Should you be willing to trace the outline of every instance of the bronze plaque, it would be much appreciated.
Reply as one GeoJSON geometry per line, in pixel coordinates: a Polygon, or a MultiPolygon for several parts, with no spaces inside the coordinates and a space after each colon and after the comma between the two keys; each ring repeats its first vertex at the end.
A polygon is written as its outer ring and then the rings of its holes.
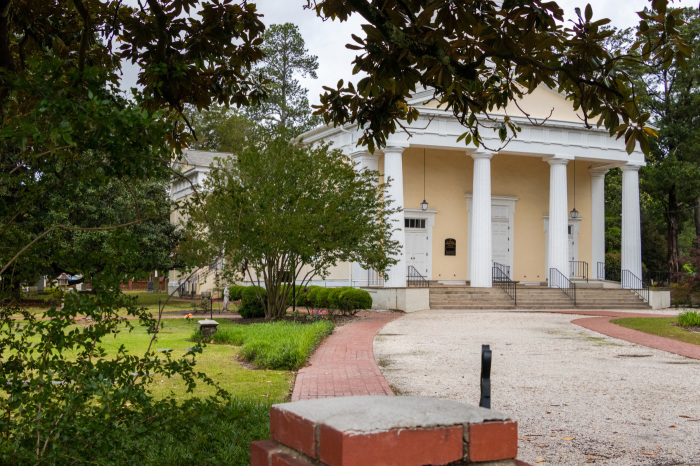
{"type": "Polygon", "coordinates": [[[455,256],[456,254],[456,240],[452,238],[449,238],[445,239],[445,255],[448,256],[455,256]]]}

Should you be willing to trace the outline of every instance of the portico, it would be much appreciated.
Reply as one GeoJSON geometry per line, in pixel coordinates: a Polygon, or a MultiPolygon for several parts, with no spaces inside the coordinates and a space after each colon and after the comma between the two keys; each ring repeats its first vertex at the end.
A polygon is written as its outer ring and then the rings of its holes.
{"type": "MultiPolygon", "coordinates": [[[[569,104],[559,94],[543,88],[527,98],[542,107],[552,106],[552,117],[543,123],[510,115],[522,128],[517,137],[504,146],[494,133],[482,129],[484,144],[478,148],[457,142],[464,129],[454,117],[430,102],[430,93],[416,95],[415,102],[420,108],[421,116],[407,128],[409,134],[398,132],[390,136],[385,147],[372,154],[356,146],[361,131],[356,128],[320,128],[304,135],[304,142],[326,141],[351,156],[358,171],[366,168],[380,171],[380,181],[391,181],[384,195],[403,211],[394,214],[392,238],[403,246],[396,257],[397,263],[386,272],[383,286],[391,288],[405,287],[409,265],[430,281],[447,284],[469,284],[473,287],[491,287],[494,264],[502,266],[512,280],[523,283],[552,283],[551,273],[571,278],[571,261],[586,262],[589,281],[604,277],[605,248],[604,201],[604,176],[610,168],[623,168],[623,201],[622,268],[631,276],[641,277],[638,170],[644,163],[643,153],[636,151],[628,156],[622,142],[612,139],[603,131],[585,128],[569,104]],[[579,216],[572,219],[570,213],[575,204],[579,216]],[[430,207],[424,211],[421,206],[424,197],[430,207]]],[[[370,274],[357,264],[347,266],[351,280],[370,274]]]]}

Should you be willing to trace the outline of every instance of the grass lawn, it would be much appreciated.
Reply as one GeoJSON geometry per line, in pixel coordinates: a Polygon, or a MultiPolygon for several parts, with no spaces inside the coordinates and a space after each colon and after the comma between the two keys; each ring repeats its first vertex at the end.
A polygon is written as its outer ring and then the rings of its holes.
{"type": "MultiPolygon", "coordinates": [[[[294,373],[282,370],[253,370],[242,367],[236,358],[241,350],[238,346],[211,344],[205,347],[203,354],[198,357],[196,369],[205,373],[236,398],[268,398],[276,402],[285,401],[290,391],[294,373]]],[[[195,344],[189,340],[198,327],[195,320],[190,323],[182,319],[163,319],[163,325],[153,349],[172,349],[172,357],[184,356],[186,350],[195,344]]],[[[138,326],[131,332],[123,331],[114,339],[103,339],[103,346],[110,356],[114,355],[121,344],[125,345],[132,354],[141,355],[146,351],[151,337],[143,327],[138,326]]],[[[180,400],[195,397],[206,397],[214,394],[214,388],[200,382],[194,393],[186,393],[183,382],[178,378],[169,379],[165,378],[155,380],[151,390],[156,398],[164,398],[173,393],[176,399],[180,400]]],[[[219,329],[225,331],[230,328],[247,327],[219,319],[219,329]]]]}
{"type": "Polygon", "coordinates": [[[682,327],[673,325],[677,321],[676,317],[669,317],[667,318],[624,318],[611,320],[612,323],[628,328],[659,336],[668,338],[683,342],[700,345],[700,333],[688,331],[682,327]]]}
{"type": "MultiPolygon", "coordinates": [[[[307,325],[285,322],[245,325],[236,324],[225,319],[218,319],[221,342],[207,345],[198,357],[196,370],[204,372],[233,396],[221,402],[207,399],[215,390],[200,382],[193,393],[187,393],[180,377],[158,377],[150,387],[156,399],[173,398],[179,406],[163,410],[144,423],[138,416],[114,426],[108,435],[91,435],[89,427],[82,436],[65,439],[48,462],[93,462],[99,464],[226,464],[249,465],[249,446],[251,441],[269,438],[269,414],[270,404],[288,401],[294,376],[292,371],[277,369],[255,369],[243,367],[236,358],[245,350],[251,354],[251,361],[259,360],[255,356],[263,355],[260,364],[279,368],[290,362],[300,365],[325,335],[333,330],[326,321],[307,325]],[[283,359],[274,360],[274,354],[286,355],[283,359]]],[[[183,318],[165,319],[153,349],[170,349],[174,358],[184,356],[187,349],[195,344],[190,340],[197,332],[196,318],[190,323],[183,318]]],[[[109,357],[115,354],[122,343],[131,354],[142,356],[146,352],[151,337],[143,327],[137,326],[130,332],[124,330],[112,338],[106,338],[100,343],[109,357]]],[[[0,463],[32,462],[34,439],[21,439],[23,447],[5,451],[12,456],[0,456],[0,463]]]]}

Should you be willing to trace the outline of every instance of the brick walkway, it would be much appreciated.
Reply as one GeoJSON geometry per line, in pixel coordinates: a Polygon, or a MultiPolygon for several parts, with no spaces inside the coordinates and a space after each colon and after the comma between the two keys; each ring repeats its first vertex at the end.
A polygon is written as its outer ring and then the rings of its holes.
{"type": "Polygon", "coordinates": [[[601,313],[605,316],[597,317],[590,317],[573,320],[572,323],[588,329],[614,338],[676,354],[689,358],[700,359],[700,346],[654,335],[627,328],[612,323],[609,321],[616,318],[639,317],[670,317],[666,315],[621,313],[609,312],[601,313]]]}
{"type": "Polygon", "coordinates": [[[373,347],[374,336],[384,325],[402,315],[398,313],[364,313],[361,320],[338,327],[328,339],[324,341],[311,357],[309,364],[298,372],[292,395],[292,401],[316,398],[362,395],[394,395],[374,360],[373,347]]]}

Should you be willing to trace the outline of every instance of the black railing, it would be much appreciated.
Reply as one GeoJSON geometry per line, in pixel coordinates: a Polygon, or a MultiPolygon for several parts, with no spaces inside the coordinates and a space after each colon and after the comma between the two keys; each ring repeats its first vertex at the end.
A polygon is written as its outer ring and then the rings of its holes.
{"type": "Polygon", "coordinates": [[[517,290],[516,283],[512,281],[505,271],[502,265],[494,262],[492,269],[492,282],[497,285],[507,293],[510,298],[514,300],[514,304],[517,305],[517,290]]]}
{"type": "Polygon", "coordinates": [[[649,289],[648,285],[644,283],[642,279],[636,276],[635,274],[628,270],[621,270],[621,285],[623,289],[629,289],[635,292],[639,296],[647,303],[649,302],[649,289]]]}
{"type": "Polygon", "coordinates": [[[429,287],[429,283],[426,277],[422,276],[414,266],[409,265],[407,273],[407,287],[429,287]]]}
{"type": "Polygon", "coordinates": [[[562,272],[555,268],[550,268],[549,273],[549,283],[550,287],[555,287],[559,288],[572,300],[574,305],[576,305],[576,289],[575,284],[570,281],[562,272]]]}
{"type": "Polygon", "coordinates": [[[605,275],[606,270],[605,263],[603,262],[597,262],[597,274],[596,279],[601,280],[605,280],[606,278],[606,273],[605,275]]]}
{"type": "Polygon", "coordinates": [[[570,277],[573,279],[585,279],[587,283],[589,276],[588,267],[588,263],[584,261],[570,261],[570,277]]]}
{"type": "Polygon", "coordinates": [[[510,272],[510,266],[509,266],[495,262],[493,262],[493,267],[497,267],[498,268],[509,278],[511,277],[510,272]]]}
{"type": "Polygon", "coordinates": [[[642,273],[642,281],[650,286],[657,287],[670,287],[670,284],[678,281],[678,274],[673,274],[669,271],[647,271],[642,273]]]}

